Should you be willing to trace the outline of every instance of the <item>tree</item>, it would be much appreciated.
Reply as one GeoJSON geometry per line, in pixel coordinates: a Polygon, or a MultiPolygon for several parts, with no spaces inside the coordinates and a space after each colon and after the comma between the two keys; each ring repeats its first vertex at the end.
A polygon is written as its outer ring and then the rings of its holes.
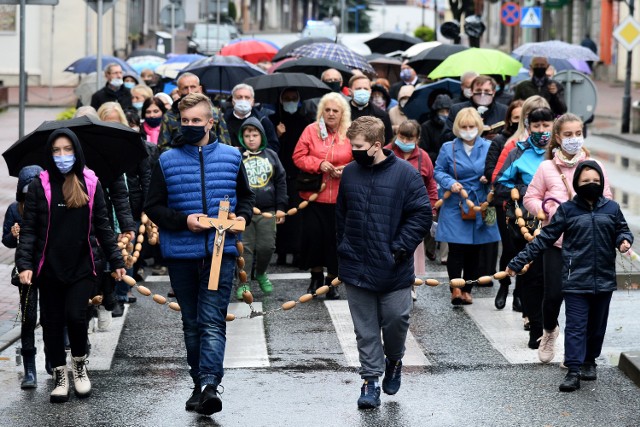
{"type": "Polygon", "coordinates": [[[236,2],[230,1],[228,3],[228,14],[229,18],[233,20],[235,22],[237,19],[237,11],[235,3],[236,2]]]}
{"type": "MultiPolygon", "coordinates": [[[[345,16],[347,22],[346,29],[347,32],[355,32],[355,12],[348,12],[348,10],[357,6],[365,6],[365,8],[358,10],[358,32],[363,33],[370,32],[371,17],[365,12],[373,10],[369,6],[369,0],[346,0],[345,2],[347,9],[345,16]]],[[[335,16],[341,17],[340,0],[322,1],[318,8],[318,19],[330,19],[335,16]]]]}

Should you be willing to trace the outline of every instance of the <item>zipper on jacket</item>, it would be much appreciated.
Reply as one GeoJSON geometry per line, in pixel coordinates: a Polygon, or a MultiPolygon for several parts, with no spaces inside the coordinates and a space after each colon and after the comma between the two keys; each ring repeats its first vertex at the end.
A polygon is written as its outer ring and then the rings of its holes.
{"type": "Polygon", "coordinates": [[[568,276],[567,280],[569,280],[571,275],[572,259],[569,259],[569,267],[568,276]]]}
{"type": "MultiPolygon", "coordinates": [[[[597,276],[596,261],[597,263],[596,251],[592,251],[593,253],[593,294],[597,293],[597,276]]],[[[592,208],[591,212],[592,224],[592,235],[595,239],[595,234],[596,228],[594,211],[595,209],[595,204],[590,208],[592,208]]]]}
{"type": "MultiPolygon", "coordinates": [[[[208,215],[207,203],[206,202],[205,179],[204,160],[203,155],[202,146],[198,147],[200,167],[201,188],[201,192],[203,212],[206,215],[208,215]]],[[[208,244],[209,232],[205,230],[205,238],[204,242],[205,250],[205,254],[208,254],[208,244]]]]}

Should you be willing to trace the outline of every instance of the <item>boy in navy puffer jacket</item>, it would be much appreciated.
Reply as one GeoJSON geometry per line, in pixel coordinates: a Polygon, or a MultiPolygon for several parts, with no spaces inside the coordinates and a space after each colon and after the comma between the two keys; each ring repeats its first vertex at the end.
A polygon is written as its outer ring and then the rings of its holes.
{"type": "Polygon", "coordinates": [[[561,204],[550,222],[532,242],[509,263],[506,271],[512,276],[521,271],[525,264],[553,245],[556,240],[564,233],[562,253],[563,263],[562,278],[562,288],[565,304],[566,323],[565,330],[565,364],[570,370],[559,387],[560,391],[572,392],[580,388],[580,380],[593,380],[597,379],[595,359],[600,355],[606,329],[610,302],[613,292],[617,287],[615,267],[616,248],[623,253],[629,250],[634,240],[618,203],[603,197],[604,175],[600,167],[595,161],[585,160],[578,165],[574,174],[573,185],[577,195],[572,200],[561,204]]]}

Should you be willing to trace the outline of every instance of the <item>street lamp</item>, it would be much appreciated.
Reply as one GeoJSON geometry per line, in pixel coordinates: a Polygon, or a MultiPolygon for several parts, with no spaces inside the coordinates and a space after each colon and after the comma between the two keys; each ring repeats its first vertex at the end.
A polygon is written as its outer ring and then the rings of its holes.
{"type": "Polygon", "coordinates": [[[362,10],[366,9],[366,5],[357,5],[353,7],[346,10],[349,12],[353,12],[355,15],[355,33],[358,33],[359,27],[359,11],[362,10]]]}

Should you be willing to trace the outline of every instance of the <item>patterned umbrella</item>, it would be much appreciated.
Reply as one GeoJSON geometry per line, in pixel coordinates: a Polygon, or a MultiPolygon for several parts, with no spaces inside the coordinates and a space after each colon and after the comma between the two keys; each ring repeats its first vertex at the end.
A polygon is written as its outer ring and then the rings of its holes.
{"type": "Polygon", "coordinates": [[[342,45],[331,43],[314,43],[302,46],[295,49],[288,56],[293,56],[313,58],[322,58],[342,63],[353,69],[358,69],[369,75],[375,75],[375,71],[365,58],[342,45]]]}
{"type": "Polygon", "coordinates": [[[225,56],[236,56],[254,64],[263,61],[271,61],[272,59],[278,51],[278,49],[272,45],[261,41],[248,39],[238,42],[228,44],[220,50],[220,55],[225,56]]]}
{"type": "Polygon", "coordinates": [[[512,54],[517,58],[524,56],[537,56],[551,58],[556,58],[568,60],[573,59],[588,61],[599,61],[599,56],[589,49],[579,45],[576,45],[556,40],[533,43],[526,43],[513,51],[512,54]]]}
{"type": "Polygon", "coordinates": [[[322,73],[327,69],[332,68],[336,69],[343,76],[343,82],[348,82],[353,75],[350,68],[341,63],[321,58],[289,58],[290,60],[281,62],[272,72],[290,73],[294,72],[299,73],[305,73],[320,78],[322,73]]]}
{"type": "Polygon", "coordinates": [[[404,51],[414,45],[422,42],[422,40],[403,33],[395,32],[385,32],[374,38],[364,42],[374,53],[380,53],[384,54],[396,51],[404,51]]]}
{"type": "Polygon", "coordinates": [[[306,45],[313,43],[333,43],[333,40],[326,37],[305,37],[283,46],[273,58],[272,61],[276,62],[281,60],[289,56],[290,52],[297,48],[301,46],[306,45]]]}
{"type": "Polygon", "coordinates": [[[207,93],[221,93],[230,94],[234,86],[240,83],[243,83],[245,79],[266,73],[264,71],[252,64],[236,56],[226,56],[214,55],[195,62],[186,67],[180,74],[190,72],[198,76],[207,93]]]}

